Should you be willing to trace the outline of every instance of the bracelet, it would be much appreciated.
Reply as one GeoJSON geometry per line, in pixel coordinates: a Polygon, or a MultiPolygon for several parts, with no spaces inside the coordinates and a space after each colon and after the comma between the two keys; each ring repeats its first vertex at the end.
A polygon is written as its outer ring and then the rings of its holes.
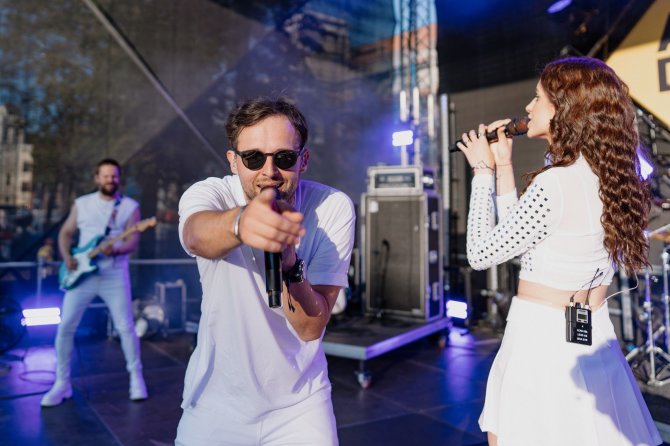
{"type": "Polygon", "coordinates": [[[496,167],[503,167],[510,166],[512,165],[511,161],[510,163],[504,164],[497,164],[496,167]]]}
{"type": "Polygon", "coordinates": [[[483,160],[480,160],[476,165],[472,167],[472,169],[473,171],[478,170],[487,169],[491,171],[492,173],[494,170],[494,169],[486,164],[483,160]]]}
{"type": "Polygon", "coordinates": [[[242,242],[239,232],[239,224],[242,213],[246,207],[246,205],[240,207],[235,217],[233,225],[233,233],[235,237],[238,241],[242,242]]]}

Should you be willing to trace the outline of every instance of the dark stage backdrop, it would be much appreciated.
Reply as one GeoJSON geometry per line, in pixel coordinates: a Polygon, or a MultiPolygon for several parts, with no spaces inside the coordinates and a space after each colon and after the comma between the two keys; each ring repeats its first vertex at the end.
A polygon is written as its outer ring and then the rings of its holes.
{"type": "Polygon", "coordinates": [[[223,124],[229,111],[237,102],[256,95],[289,96],[309,119],[311,157],[306,177],[343,189],[356,203],[365,189],[366,167],[381,162],[397,164],[390,142],[390,133],[396,114],[392,91],[393,74],[391,40],[395,24],[392,0],[233,1],[217,0],[98,0],[98,5],[208,142],[204,144],[176,113],[82,0],[0,0],[0,106],[6,104],[22,123],[26,143],[32,146],[32,179],[25,181],[31,193],[29,202],[3,207],[0,260],[32,260],[44,237],[54,237],[75,196],[91,191],[94,165],[103,157],[114,157],[124,165],[125,193],[141,202],[142,217],[157,215],[159,226],[143,235],[138,258],[185,257],[177,238],[177,203],[184,190],[197,180],[230,173],[224,157],[227,145],[223,124]]]}
{"type": "Polygon", "coordinates": [[[573,0],[564,10],[551,15],[546,11],[557,0],[476,0],[462,1],[436,0],[438,31],[438,58],[440,70],[440,92],[451,93],[508,83],[535,77],[544,65],[562,54],[585,55],[595,48],[594,56],[605,60],[645,12],[653,0],[573,0]],[[598,41],[606,35],[610,36],[601,43],[598,41]]]}

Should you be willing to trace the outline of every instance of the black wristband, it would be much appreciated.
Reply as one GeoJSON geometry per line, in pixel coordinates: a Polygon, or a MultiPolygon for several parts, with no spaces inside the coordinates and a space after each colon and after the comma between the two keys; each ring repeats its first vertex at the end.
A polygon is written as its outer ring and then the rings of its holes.
{"type": "Polygon", "coordinates": [[[287,287],[292,283],[302,283],[304,280],[304,270],[305,264],[303,260],[296,256],[296,260],[293,266],[289,270],[282,274],[283,278],[286,283],[287,287]]]}

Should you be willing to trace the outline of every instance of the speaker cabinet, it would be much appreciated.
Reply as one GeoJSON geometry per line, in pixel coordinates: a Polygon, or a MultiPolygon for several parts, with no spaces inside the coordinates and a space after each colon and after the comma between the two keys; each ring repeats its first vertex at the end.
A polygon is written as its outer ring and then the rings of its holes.
{"type": "Polygon", "coordinates": [[[366,301],[365,305],[367,314],[376,314],[382,312],[399,317],[428,321],[442,317],[444,312],[443,289],[442,228],[442,209],[438,195],[426,192],[416,195],[391,196],[363,195],[364,228],[363,233],[366,301]]]}

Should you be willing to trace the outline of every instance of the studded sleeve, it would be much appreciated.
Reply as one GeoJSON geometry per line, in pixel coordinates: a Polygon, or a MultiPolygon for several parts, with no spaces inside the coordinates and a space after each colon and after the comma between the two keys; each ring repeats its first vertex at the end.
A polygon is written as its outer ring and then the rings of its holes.
{"type": "Polygon", "coordinates": [[[467,255],[470,265],[477,270],[482,270],[504,262],[527,252],[549,235],[558,227],[563,211],[563,200],[561,191],[555,177],[550,170],[537,176],[523,195],[516,201],[511,197],[505,197],[507,203],[502,203],[500,221],[495,224],[494,180],[492,175],[477,175],[473,178],[467,229],[467,255]]]}
{"type": "Polygon", "coordinates": [[[495,200],[496,204],[496,208],[499,222],[501,221],[509,214],[512,209],[518,202],[517,190],[515,189],[506,194],[497,196],[495,200]]]}

